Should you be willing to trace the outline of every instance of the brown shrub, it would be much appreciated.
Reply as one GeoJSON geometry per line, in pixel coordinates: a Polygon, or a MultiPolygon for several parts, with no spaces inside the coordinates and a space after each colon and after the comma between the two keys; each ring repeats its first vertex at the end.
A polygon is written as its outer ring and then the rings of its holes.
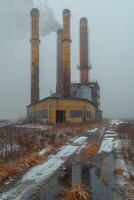
{"type": "Polygon", "coordinates": [[[63,200],[90,200],[90,197],[88,189],[84,186],[80,187],[73,187],[70,189],[69,187],[69,189],[64,191],[63,194],[63,200]]]}
{"type": "Polygon", "coordinates": [[[0,182],[5,180],[10,176],[14,175],[18,173],[18,168],[16,167],[0,167],[0,182]]]}
{"type": "Polygon", "coordinates": [[[134,134],[134,124],[126,123],[122,123],[118,126],[117,131],[118,131],[122,133],[127,133],[134,134]]]}
{"type": "Polygon", "coordinates": [[[86,148],[83,156],[82,159],[85,160],[89,159],[97,153],[99,149],[99,144],[96,143],[98,142],[93,142],[93,143],[88,145],[86,148]]]}
{"type": "Polygon", "coordinates": [[[123,169],[122,169],[118,167],[114,169],[114,173],[117,175],[121,175],[123,173],[123,169]]]}

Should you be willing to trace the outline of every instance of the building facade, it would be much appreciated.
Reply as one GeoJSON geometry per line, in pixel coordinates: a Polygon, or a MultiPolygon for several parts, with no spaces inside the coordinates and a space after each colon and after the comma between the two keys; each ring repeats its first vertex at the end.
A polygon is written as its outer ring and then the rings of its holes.
{"type": "Polygon", "coordinates": [[[47,97],[47,98],[42,100],[36,104],[34,105],[29,105],[27,108],[28,114],[28,118],[34,121],[46,123],[78,123],[92,121],[96,119],[96,108],[90,101],[81,99],[65,98],[51,97],[47,97]]]}

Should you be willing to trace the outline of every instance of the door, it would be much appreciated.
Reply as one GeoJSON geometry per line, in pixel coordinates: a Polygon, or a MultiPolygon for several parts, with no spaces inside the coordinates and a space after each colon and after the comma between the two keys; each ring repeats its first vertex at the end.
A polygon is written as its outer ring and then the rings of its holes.
{"type": "Polygon", "coordinates": [[[64,123],[65,121],[65,110],[56,110],[56,123],[64,123]]]}

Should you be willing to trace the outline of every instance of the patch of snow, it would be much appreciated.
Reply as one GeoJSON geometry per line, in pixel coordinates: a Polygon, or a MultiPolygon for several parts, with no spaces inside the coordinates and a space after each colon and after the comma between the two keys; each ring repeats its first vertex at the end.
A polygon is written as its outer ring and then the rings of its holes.
{"type": "Polygon", "coordinates": [[[35,129],[46,130],[52,127],[52,126],[43,125],[31,124],[24,124],[20,125],[19,124],[15,125],[16,127],[25,128],[35,129]]]}
{"type": "Polygon", "coordinates": [[[116,119],[111,119],[113,120],[109,120],[111,121],[109,122],[111,126],[117,125],[117,126],[122,123],[123,123],[123,121],[116,119]]]}
{"type": "Polygon", "coordinates": [[[121,150],[122,146],[121,144],[121,140],[120,139],[116,139],[114,143],[114,149],[119,150],[121,150]]]}
{"type": "Polygon", "coordinates": [[[78,149],[77,154],[80,154],[81,153],[83,149],[85,149],[86,146],[88,142],[87,142],[84,144],[78,149]]]}
{"type": "Polygon", "coordinates": [[[106,134],[107,133],[115,134],[117,132],[113,130],[106,130],[106,134]]]}
{"type": "Polygon", "coordinates": [[[78,138],[76,137],[74,137],[70,139],[69,142],[72,142],[76,139],[78,138]]]}
{"type": "Polygon", "coordinates": [[[74,153],[78,148],[78,146],[66,145],[68,146],[64,146],[64,149],[60,151],[49,160],[45,163],[32,168],[22,179],[22,182],[33,181],[37,183],[38,182],[43,178],[41,177],[46,178],[59,168],[65,161],[65,159],[74,153]]]}
{"type": "Polygon", "coordinates": [[[115,134],[107,134],[103,137],[114,137],[112,138],[117,137],[117,133],[113,133],[115,134]]]}
{"type": "Polygon", "coordinates": [[[48,146],[47,148],[45,148],[38,152],[40,153],[37,153],[41,156],[47,152],[49,148],[48,146]]]}
{"type": "Polygon", "coordinates": [[[0,123],[0,127],[4,127],[10,125],[10,123],[8,122],[4,123],[0,123]]]}
{"type": "Polygon", "coordinates": [[[113,150],[113,146],[114,142],[113,144],[114,138],[110,138],[106,137],[108,138],[104,138],[102,142],[101,146],[98,153],[105,152],[111,152],[113,150]]]}
{"type": "Polygon", "coordinates": [[[92,134],[97,132],[98,130],[98,128],[95,128],[93,129],[85,131],[89,134],[91,134],[92,132],[92,134]]]}
{"type": "Polygon", "coordinates": [[[57,154],[52,156],[48,161],[40,165],[36,166],[31,169],[22,177],[21,181],[16,188],[13,189],[7,192],[0,195],[0,199],[2,200],[6,200],[23,199],[23,195],[25,195],[28,189],[32,186],[34,186],[45,180],[57,170],[58,170],[58,168],[62,166],[62,165],[67,159],[70,156],[79,148],[79,146],[65,145],[57,154]]]}
{"type": "Polygon", "coordinates": [[[73,141],[73,144],[77,144],[81,145],[85,142],[87,141],[88,137],[84,136],[82,136],[78,138],[73,141]]]}
{"type": "MultiPolygon", "coordinates": [[[[16,187],[0,195],[0,199],[3,200],[19,200],[24,199],[25,195],[29,194],[29,192],[30,188],[37,187],[38,184],[41,184],[47,179],[55,172],[61,167],[63,166],[63,165],[67,160],[71,156],[78,151],[83,148],[84,148],[88,140],[88,137],[82,136],[73,140],[72,144],[66,144],[65,146],[61,147],[57,153],[57,154],[50,156],[47,162],[44,162],[43,164],[36,166],[32,168],[24,175],[23,175],[21,179],[16,187]]],[[[41,154],[43,153],[47,150],[45,149],[44,149],[40,152],[41,154]]]]}

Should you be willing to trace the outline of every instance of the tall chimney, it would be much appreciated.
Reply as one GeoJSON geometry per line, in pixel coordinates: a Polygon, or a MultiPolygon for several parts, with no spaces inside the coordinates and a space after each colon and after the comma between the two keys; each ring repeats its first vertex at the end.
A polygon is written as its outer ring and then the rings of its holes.
{"type": "Polygon", "coordinates": [[[31,12],[31,104],[34,104],[38,102],[39,100],[39,46],[40,42],[39,37],[39,10],[35,8],[33,8],[31,12]]]}
{"type": "Polygon", "coordinates": [[[83,17],[85,18],[81,18],[80,21],[80,68],[79,66],[80,72],[80,79],[82,84],[87,84],[89,81],[89,70],[90,68],[88,64],[88,23],[87,18],[83,17]]]}
{"type": "Polygon", "coordinates": [[[70,10],[66,9],[63,12],[63,69],[64,67],[63,71],[63,75],[64,73],[63,78],[64,82],[63,87],[63,96],[66,97],[70,97],[71,95],[71,47],[70,30],[70,16],[71,18],[70,10]]]}
{"type": "Polygon", "coordinates": [[[57,95],[61,97],[63,94],[63,29],[59,29],[57,32],[57,80],[56,91],[57,95]]]}

